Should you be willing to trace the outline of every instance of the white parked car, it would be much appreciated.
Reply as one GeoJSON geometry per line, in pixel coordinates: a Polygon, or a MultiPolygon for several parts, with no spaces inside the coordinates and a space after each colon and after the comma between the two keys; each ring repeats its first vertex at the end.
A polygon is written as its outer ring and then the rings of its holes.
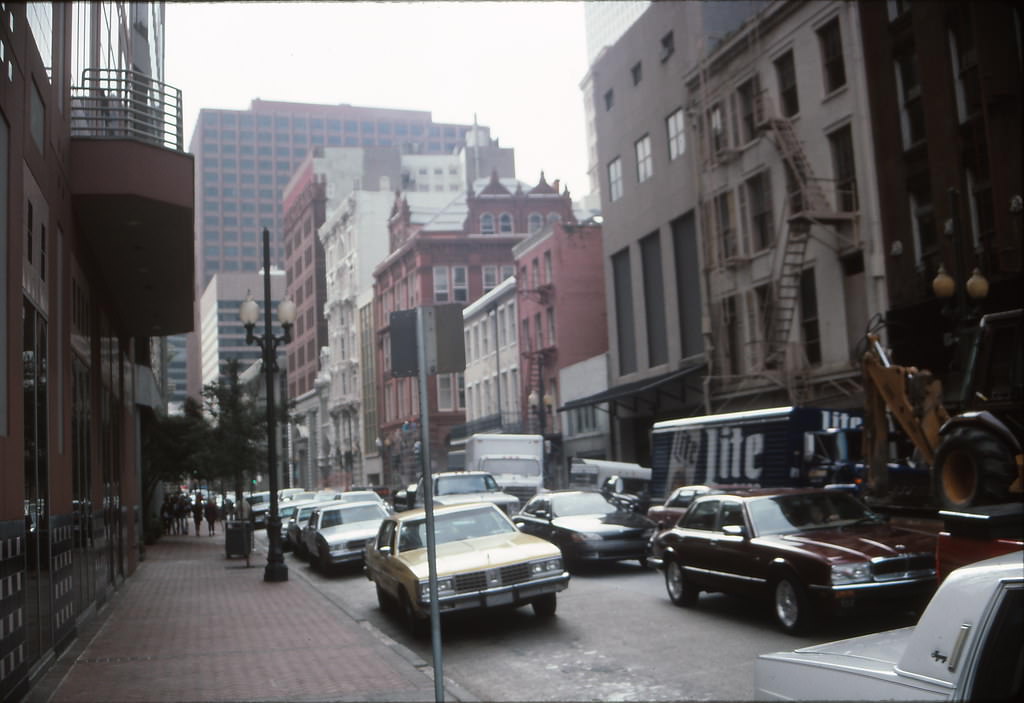
{"type": "Polygon", "coordinates": [[[755,696],[756,700],[963,700],[967,701],[1021,700],[1024,690],[1024,552],[1015,552],[958,568],[942,584],[915,626],[784,652],[760,655],[755,666],[755,696]]]}

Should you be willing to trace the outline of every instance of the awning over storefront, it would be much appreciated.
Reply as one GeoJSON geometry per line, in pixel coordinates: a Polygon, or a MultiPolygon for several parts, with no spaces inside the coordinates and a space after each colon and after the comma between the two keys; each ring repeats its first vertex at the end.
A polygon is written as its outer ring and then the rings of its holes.
{"type": "Polygon", "coordinates": [[[702,361],[664,374],[616,386],[592,395],[568,401],[557,409],[561,412],[616,400],[658,388],[664,384],[700,371],[706,367],[706,363],[702,361]]]}

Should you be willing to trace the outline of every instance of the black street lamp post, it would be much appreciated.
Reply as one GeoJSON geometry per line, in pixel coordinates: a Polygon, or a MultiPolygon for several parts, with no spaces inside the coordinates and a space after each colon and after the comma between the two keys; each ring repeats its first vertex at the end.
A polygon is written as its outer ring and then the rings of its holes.
{"type": "Polygon", "coordinates": [[[278,369],[276,361],[276,351],[279,344],[288,344],[291,340],[291,330],[296,314],[295,304],[289,299],[283,299],[278,306],[277,315],[283,330],[282,336],[275,338],[272,329],[269,231],[264,227],[263,234],[264,287],[264,312],[265,330],[263,335],[254,335],[254,328],[259,316],[259,307],[250,294],[240,307],[239,314],[246,329],[246,344],[258,343],[261,349],[263,370],[266,378],[266,410],[270,501],[267,519],[268,546],[268,560],[263,579],[269,582],[288,581],[288,570],[285,563],[281,538],[281,524],[278,508],[278,478],[277,471],[275,398],[273,376],[278,369]]]}

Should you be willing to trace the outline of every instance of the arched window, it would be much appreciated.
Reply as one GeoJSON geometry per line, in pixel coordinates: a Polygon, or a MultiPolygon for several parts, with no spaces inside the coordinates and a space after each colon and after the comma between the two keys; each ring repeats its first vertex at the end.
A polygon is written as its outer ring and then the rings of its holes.
{"type": "Polygon", "coordinates": [[[534,212],[529,215],[528,220],[528,228],[530,233],[534,233],[540,230],[543,226],[543,217],[541,214],[534,212]]]}
{"type": "Polygon", "coordinates": [[[493,215],[489,213],[484,213],[480,219],[480,232],[483,234],[492,234],[495,232],[494,219],[493,215]]]}
{"type": "Polygon", "coordinates": [[[547,222],[551,224],[560,223],[561,219],[560,215],[556,213],[550,213],[547,217],[547,222]]]}
{"type": "Polygon", "coordinates": [[[499,231],[503,233],[510,233],[513,231],[512,216],[508,213],[502,213],[499,218],[499,231]]]}

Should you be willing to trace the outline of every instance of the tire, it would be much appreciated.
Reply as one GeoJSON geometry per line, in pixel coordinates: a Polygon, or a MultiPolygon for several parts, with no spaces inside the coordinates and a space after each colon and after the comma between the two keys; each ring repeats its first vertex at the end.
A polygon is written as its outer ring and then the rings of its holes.
{"type": "Polygon", "coordinates": [[[321,572],[325,574],[329,571],[332,565],[330,559],[329,551],[325,545],[320,545],[318,559],[318,567],[321,572]]]}
{"type": "Polygon", "coordinates": [[[665,577],[666,589],[673,604],[682,607],[691,607],[697,604],[700,592],[686,576],[679,564],[671,558],[666,558],[665,577]]]}
{"type": "Polygon", "coordinates": [[[783,631],[795,635],[805,632],[812,617],[811,608],[804,587],[791,576],[784,576],[777,580],[773,589],[773,613],[777,622],[783,631]]]}
{"type": "Polygon", "coordinates": [[[410,633],[416,638],[420,638],[425,637],[429,630],[429,620],[421,618],[416,613],[409,596],[404,590],[400,598],[401,610],[405,624],[410,633]]]}
{"type": "Polygon", "coordinates": [[[379,607],[382,612],[390,612],[393,608],[394,603],[389,594],[378,584],[376,584],[376,593],[379,607]]]}
{"type": "Polygon", "coordinates": [[[534,599],[531,603],[535,616],[542,618],[549,618],[555,616],[557,608],[557,597],[556,593],[549,593],[534,599]]]}
{"type": "Polygon", "coordinates": [[[1004,441],[986,429],[974,426],[962,426],[954,429],[941,443],[936,453],[934,467],[934,492],[943,508],[953,510],[960,510],[978,505],[1009,501],[1009,488],[1017,473],[1015,461],[1011,451],[1004,441]]]}

